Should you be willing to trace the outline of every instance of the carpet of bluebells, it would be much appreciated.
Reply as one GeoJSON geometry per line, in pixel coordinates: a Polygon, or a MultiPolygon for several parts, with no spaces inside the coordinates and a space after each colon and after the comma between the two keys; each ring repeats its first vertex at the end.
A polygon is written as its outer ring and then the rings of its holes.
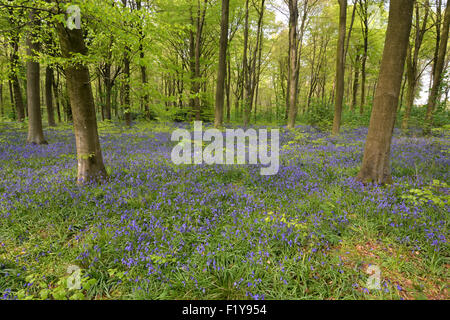
{"type": "Polygon", "coordinates": [[[128,129],[118,124],[100,123],[101,144],[109,178],[105,183],[79,186],[75,183],[76,173],[75,141],[71,127],[62,126],[44,131],[49,146],[26,145],[26,128],[10,123],[0,124],[0,299],[431,299],[448,298],[449,268],[449,131],[439,131],[426,138],[414,134],[404,135],[396,131],[392,149],[392,169],[394,184],[390,186],[364,185],[354,180],[360,166],[367,129],[345,129],[340,137],[334,137],[308,126],[299,126],[293,131],[281,130],[280,172],[274,176],[261,176],[258,165],[229,166],[211,165],[173,165],[169,156],[175,144],[169,139],[176,127],[190,128],[189,124],[138,124],[128,129]],[[366,270],[374,265],[381,270],[380,287],[369,287],[370,274],[366,270]],[[76,290],[66,284],[76,280],[69,266],[80,267],[81,286],[76,290]]]}

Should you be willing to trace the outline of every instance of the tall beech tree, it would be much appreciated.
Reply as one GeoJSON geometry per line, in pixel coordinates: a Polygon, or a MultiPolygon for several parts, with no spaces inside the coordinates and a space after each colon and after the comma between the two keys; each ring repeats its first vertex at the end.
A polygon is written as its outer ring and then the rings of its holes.
{"type": "Polygon", "coordinates": [[[398,0],[396,1],[390,1],[388,24],[382,61],[381,63],[378,84],[375,95],[369,129],[364,152],[362,166],[356,180],[364,182],[372,182],[380,184],[388,184],[392,182],[390,163],[391,144],[399,99],[411,27],[414,4],[414,0],[398,0]]]}
{"type": "Polygon", "coordinates": [[[411,111],[416,96],[417,86],[420,76],[419,71],[418,73],[419,56],[425,34],[427,31],[427,25],[429,13],[429,1],[427,0],[424,5],[424,13],[422,23],[420,21],[420,4],[416,1],[415,8],[415,24],[414,47],[410,44],[408,47],[406,65],[406,76],[408,84],[405,113],[402,120],[402,130],[408,130],[408,124],[411,111]]]}
{"type": "MultiPolygon", "coordinates": [[[[124,83],[123,90],[124,98],[124,114],[125,122],[127,126],[131,126],[131,104],[130,91],[131,71],[130,67],[131,63],[131,50],[129,46],[125,45],[123,56],[124,72],[124,83]]],[[[122,0],[123,7],[126,9],[127,5],[127,0],[122,0]]],[[[127,23],[124,24],[127,26],[127,23]]]]}
{"type": "Polygon", "coordinates": [[[14,103],[18,121],[24,121],[25,117],[25,109],[22,95],[22,91],[20,85],[18,75],[20,66],[18,53],[19,49],[18,43],[19,41],[19,34],[12,34],[10,43],[12,48],[12,52],[10,58],[10,80],[12,92],[12,96],[14,103]]]}
{"type": "Polygon", "coordinates": [[[265,0],[261,0],[253,2],[253,6],[257,14],[257,18],[256,39],[254,47],[249,41],[248,28],[247,28],[247,46],[248,52],[247,61],[247,66],[244,70],[246,73],[247,84],[246,85],[246,100],[244,116],[244,125],[247,126],[250,122],[251,118],[251,114],[254,109],[253,107],[256,102],[254,102],[257,86],[259,74],[258,73],[260,69],[261,59],[261,52],[262,40],[263,24],[265,0]]]}
{"type": "Polygon", "coordinates": [[[336,70],[336,89],[335,108],[333,124],[332,134],[335,135],[339,134],[341,124],[343,101],[344,97],[345,73],[345,41],[346,33],[347,11],[347,0],[338,0],[340,8],[339,25],[339,36],[337,49],[336,70]]]}
{"type": "Polygon", "coordinates": [[[45,140],[42,126],[41,105],[40,94],[40,64],[36,61],[39,49],[39,44],[37,34],[37,29],[39,25],[39,21],[34,10],[30,10],[29,16],[30,26],[30,30],[27,35],[27,57],[28,55],[27,64],[27,92],[28,118],[28,133],[27,142],[33,144],[47,144],[47,141],[45,140]]]}
{"type": "Polygon", "coordinates": [[[243,106],[244,120],[244,126],[246,126],[248,121],[249,115],[247,114],[249,109],[250,99],[249,100],[250,94],[250,80],[248,72],[248,53],[249,31],[249,0],[245,0],[245,11],[244,34],[243,51],[242,70],[243,74],[242,89],[243,106]]]}
{"type": "MultiPolygon", "coordinates": [[[[89,70],[87,66],[82,61],[70,62],[66,65],[65,70],[69,98],[72,112],[76,142],[78,166],[77,180],[80,185],[91,181],[98,180],[107,176],[106,170],[104,164],[99,140],[96,117],[94,99],[91,86],[89,70]]],[[[57,23],[57,31],[60,42],[62,55],[64,58],[71,59],[75,55],[80,55],[85,56],[87,53],[87,48],[84,41],[82,29],[76,29],[70,30],[61,23],[57,23]]]]}
{"type": "MultiPolygon", "coordinates": [[[[139,23],[139,54],[140,60],[141,80],[143,89],[145,93],[142,97],[141,100],[146,117],[149,118],[150,116],[149,111],[150,113],[149,106],[149,98],[147,92],[146,94],[147,88],[146,88],[148,81],[147,68],[144,62],[145,54],[143,42],[145,41],[145,35],[143,31],[143,26],[144,16],[139,23]]],[[[138,0],[136,3],[136,9],[141,12],[142,9],[142,1],[138,0]]]]}
{"type": "Polygon", "coordinates": [[[361,91],[360,110],[360,114],[363,113],[366,101],[366,82],[367,74],[366,69],[368,57],[369,45],[369,0],[358,0],[359,8],[358,12],[360,17],[363,37],[363,52],[361,60],[361,91]]]}
{"type": "Polygon", "coordinates": [[[229,18],[229,0],[222,0],[221,27],[220,41],[219,48],[219,61],[217,77],[216,99],[215,104],[215,127],[219,128],[223,125],[224,106],[225,84],[225,79],[227,71],[227,53],[229,18]]]}
{"type": "Polygon", "coordinates": [[[291,129],[295,127],[295,123],[297,115],[298,80],[299,72],[298,67],[299,67],[297,58],[298,52],[298,20],[299,16],[298,5],[298,0],[288,0],[289,12],[289,61],[288,84],[287,90],[288,96],[288,128],[291,129]]]}
{"type": "Polygon", "coordinates": [[[303,0],[302,7],[302,13],[300,27],[298,29],[298,20],[300,16],[299,11],[299,5],[298,0],[288,0],[289,14],[289,39],[288,68],[286,94],[286,100],[287,106],[286,110],[287,126],[291,129],[295,127],[295,123],[298,111],[298,91],[299,81],[300,61],[302,53],[304,35],[309,11],[318,1],[303,0]]]}
{"type": "Polygon", "coordinates": [[[428,100],[427,107],[425,122],[425,133],[429,134],[431,130],[433,119],[433,113],[439,98],[442,87],[442,79],[444,68],[449,34],[450,18],[450,1],[447,1],[442,32],[440,37],[440,41],[437,41],[438,53],[437,58],[435,62],[432,88],[431,89],[428,100]]]}
{"type": "Polygon", "coordinates": [[[53,95],[53,81],[54,79],[53,74],[53,70],[51,66],[47,66],[46,68],[45,83],[45,98],[47,110],[48,122],[48,126],[52,127],[56,126],[54,114],[53,95]]]}

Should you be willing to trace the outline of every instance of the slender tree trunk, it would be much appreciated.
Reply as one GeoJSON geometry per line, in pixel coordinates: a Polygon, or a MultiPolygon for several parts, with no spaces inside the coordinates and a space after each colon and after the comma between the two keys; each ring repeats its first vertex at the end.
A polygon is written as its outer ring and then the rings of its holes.
{"type": "Polygon", "coordinates": [[[124,75],[125,79],[124,88],[124,114],[125,122],[127,126],[131,126],[131,110],[130,89],[130,82],[131,78],[130,69],[130,50],[128,46],[125,47],[124,58],[124,75]]]}
{"type": "MultiPolygon", "coordinates": [[[[29,57],[27,61],[27,99],[29,120],[28,123],[28,132],[27,143],[42,145],[40,144],[47,144],[46,139],[45,141],[42,125],[40,90],[40,67],[39,63],[33,60],[37,57],[37,53],[39,50],[39,46],[36,34],[36,30],[31,30],[27,36],[27,54],[29,57]]],[[[29,14],[29,18],[33,29],[37,28],[38,22],[34,10],[31,10],[29,14]]]]}
{"type": "Polygon", "coordinates": [[[73,120],[73,115],[72,111],[71,100],[69,94],[68,82],[67,78],[67,74],[66,73],[65,90],[65,109],[66,121],[68,122],[72,122],[73,120]]]}
{"type": "Polygon", "coordinates": [[[113,103],[114,117],[117,118],[118,116],[118,105],[119,87],[118,89],[117,85],[113,91],[113,103]]]}
{"type": "Polygon", "coordinates": [[[359,69],[360,55],[358,55],[356,56],[355,65],[355,69],[354,80],[353,85],[352,94],[351,111],[354,111],[356,109],[357,105],[357,97],[359,85],[359,69]]]}
{"type": "Polygon", "coordinates": [[[206,7],[208,0],[204,0],[204,8],[202,9],[199,0],[198,3],[196,22],[196,31],[195,35],[194,56],[194,92],[195,96],[194,100],[195,108],[195,117],[196,121],[201,121],[201,112],[202,112],[200,95],[201,91],[201,68],[200,61],[202,50],[202,38],[204,23],[205,23],[206,7]]]}
{"type": "Polygon", "coordinates": [[[429,11],[429,3],[427,0],[424,5],[425,9],[423,17],[422,27],[420,21],[421,16],[419,3],[416,2],[415,7],[415,33],[414,52],[410,44],[408,47],[406,66],[407,79],[408,85],[406,107],[404,116],[402,120],[402,128],[404,131],[408,130],[408,124],[411,111],[414,103],[416,92],[418,79],[417,76],[418,70],[419,54],[422,44],[424,36],[427,30],[427,23],[429,11]]]}
{"type": "Polygon", "coordinates": [[[230,123],[231,119],[231,59],[230,55],[228,55],[227,64],[227,71],[226,92],[226,96],[227,102],[226,107],[226,119],[227,123],[230,123]]]}
{"type": "Polygon", "coordinates": [[[4,117],[4,107],[3,90],[3,83],[0,83],[0,116],[3,117],[4,117]]]}
{"type": "MultiPolygon", "coordinates": [[[[143,42],[145,38],[142,25],[140,22],[139,27],[139,50],[141,62],[141,67],[140,65],[141,73],[141,79],[144,92],[144,94],[142,98],[142,102],[145,114],[148,119],[150,118],[149,111],[149,97],[147,91],[147,69],[144,63],[145,54],[143,46],[143,42]]],[[[141,10],[142,6],[141,1],[139,0],[140,1],[136,1],[137,10],[141,10]]]]}
{"type": "Polygon", "coordinates": [[[58,69],[56,69],[57,73],[56,82],[53,75],[52,83],[53,85],[53,91],[54,97],[57,113],[58,118],[58,122],[61,123],[62,119],[61,118],[60,103],[59,84],[59,73],[58,69]]]}
{"type": "MultiPolygon", "coordinates": [[[[90,79],[89,70],[87,66],[79,63],[66,66],[66,74],[68,93],[71,101],[78,160],[78,171],[77,180],[80,185],[91,181],[97,181],[107,176],[106,170],[104,164],[98,134],[95,106],[90,79]]],[[[61,24],[57,24],[57,31],[60,41],[61,49],[63,57],[68,58],[75,54],[87,55],[87,51],[81,29],[68,30],[61,24]]]]}
{"type": "Polygon", "coordinates": [[[368,41],[369,33],[368,0],[359,0],[362,15],[363,33],[363,37],[364,49],[362,58],[361,73],[361,93],[360,110],[360,114],[363,114],[366,102],[366,67],[368,56],[368,45],[369,45],[368,41]]]}
{"type": "Polygon", "coordinates": [[[288,102],[289,107],[288,116],[288,123],[287,125],[288,129],[292,129],[295,127],[295,123],[297,115],[297,108],[298,88],[297,84],[298,72],[299,72],[298,67],[298,20],[299,16],[298,7],[298,0],[289,0],[288,5],[289,3],[289,70],[288,91],[289,95],[288,102]]]}
{"type": "Polygon", "coordinates": [[[250,83],[248,60],[248,49],[249,27],[249,0],[245,0],[245,11],[244,34],[244,41],[243,64],[243,107],[242,105],[244,120],[244,126],[247,126],[249,121],[249,116],[248,112],[250,101],[250,90],[251,92],[250,83]]]}
{"type": "Polygon", "coordinates": [[[102,83],[101,76],[101,72],[100,67],[102,66],[99,66],[97,74],[97,89],[98,101],[96,105],[97,105],[97,112],[101,114],[100,115],[103,122],[105,119],[105,97],[103,93],[102,83]]]}
{"type": "Polygon", "coordinates": [[[340,10],[339,36],[337,52],[336,73],[336,88],[335,109],[332,134],[335,135],[339,134],[341,123],[343,100],[344,96],[345,76],[345,43],[346,31],[347,9],[347,0],[339,0],[340,10]]]}
{"type": "MultiPolygon", "coordinates": [[[[147,82],[148,84],[147,75],[147,69],[145,65],[142,65],[140,69],[141,69],[141,79],[143,87],[144,92],[144,96],[142,98],[143,107],[145,114],[148,120],[150,117],[149,112],[149,96],[147,92],[147,82]]],[[[140,54],[141,62],[145,57],[144,53],[143,48],[141,43],[140,48],[140,54]]]]}
{"type": "MultiPolygon", "coordinates": [[[[124,95],[124,106],[123,104],[125,122],[127,126],[131,126],[131,111],[130,88],[131,75],[130,66],[130,59],[131,51],[128,45],[126,45],[124,49],[124,78],[125,78],[123,90],[124,89],[123,93],[124,95]]],[[[127,5],[127,0],[122,0],[122,3],[125,8],[127,5]]]]}
{"type": "Polygon", "coordinates": [[[52,90],[53,84],[53,71],[52,67],[48,66],[46,68],[45,89],[45,99],[47,108],[48,124],[51,128],[52,127],[56,126],[54,114],[53,101],[53,94],[52,90]]]}
{"type": "Polygon", "coordinates": [[[399,111],[401,111],[403,106],[404,95],[405,87],[406,89],[407,78],[405,75],[402,80],[402,84],[400,97],[399,106],[399,111]]]}
{"type": "Polygon", "coordinates": [[[14,109],[15,111],[14,107],[11,107],[15,104],[14,99],[14,97],[12,81],[10,80],[8,80],[8,84],[10,97],[11,110],[14,114],[15,115],[14,109]]]}
{"type": "Polygon", "coordinates": [[[436,17],[434,23],[436,31],[435,32],[436,36],[436,40],[434,48],[435,50],[434,52],[433,67],[430,79],[429,88],[429,92],[431,92],[435,75],[440,46],[441,40],[441,36],[442,14],[442,0],[435,0],[436,6],[436,17]]]}
{"type": "Polygon", "coordinates": [[[353,29],[355,18],[357,6],[355,0],[353,7],[351,19],[350,25],[346,39],[344,56],[347,57],[350,41],[353,29]]]}
{"type": "Polygon", "coordinates": [[[406,62],[407,68],[407,82],[408,84],[406,96],[406,106],[404,115],[402,121],[402,130],[408,130],[408,124],[411,110],[414,103],[416,90],[416,71],[413,66],[411,59],[411,49],[409,45],[406,62]]]}
{"type": "MultiPolygon", "coordinates": [[[[195,106],[195,101],[194,97],[196,88],[195,87],[196,78],[195,80],[195,35],[192,29],[189,32],[189,60],[190,82],[190,89],[189,108],[190,110],[188,116],[188,121],[191,121],[192,116],[195,112],[196,107],[195,106]]],[[[190,13],[191,25],[194,29],[194,24],[193,9],[190,5],[190,13]]]]}
{"type": "Polygon", "coordinates": [[[112,88],[111,83],[105,83],[105,119],[110,120],[112,120],[111,109],[112,90],[112,88]]]}
{"type": "Polygon", "coordinates": [[[247,112],[247,124],[250,122],[254,104],[255,98],[256,89],[257,89],[259,81],[259,72],[261,61],[261,54],[263,34],[262,33],[264,12],[265,4],[265,0],[261,0],[260,9],[258,9],[255,7],[258,14],[258,18],[256,40],[255,48],[253,51],[253,55],[249,69],[249,85],[250,91],[248,107],[247,112]]]}
{"type": "Polygon", "coordinates": [[[229,14],[229,0],[222,0],[221,27],[220,41],[219,50],[219,63],[217,77],[216,97],[215,106],[215,128],[221,128],[223,124],[224,102],[225,86],[225,82],[227,63],[227,52],[228,36],[229,14]]]}
{"type": "Polygon", "coordinates": [[[111,69],[111,65],[109,62],[105,64],[104,71],[104,77],[105,97],[104,119],[110,120],[112,119],[111,114],[111,94],[112,88],[111,69]]]}
{"type": "Polygon", "coordinates": [[[17,120],[20,122],[24,121],[25,117],[25,109],[22,94],[18,77],[19,67],[20,66],[19,62],[18,49],[19,51],[18,44],[19,40],[17,36],[13,36],[11,43],[12,49],[11,60],[10,67],[11,65],[10,80],[12,84],[14,98],[14,102],[17,116],[17,120]]]}
{"type": "Polygon", "coordinates": [[[381,64],[378,85],[376,91],[367,139],[365,147],[363,161],[361,169],[356,179],[363,182],[372,182],[380,184],[392,183],[390,163],[391,144],[395,122],[402,80],[404,71],[404,67],[412,22],[412,17],[414,0],[399,0],[390,2],[389,17],[383,56],[381,64]]]}
{"type": "Polygon", "coordinates": [[[429,96],[425,121],[424,133],[428,135],[431,131],[431,128],[433,124],[433,113],[439,98],[442,87],[442,82],[443,70],[445,62],[445,57],[447,50],[447,46],[449,33],[450,19],[450,1],[447,2],[441,36],[440,39],[439,51],[436,63],[435,64],[433,82],[432,88],[429,96]]]}

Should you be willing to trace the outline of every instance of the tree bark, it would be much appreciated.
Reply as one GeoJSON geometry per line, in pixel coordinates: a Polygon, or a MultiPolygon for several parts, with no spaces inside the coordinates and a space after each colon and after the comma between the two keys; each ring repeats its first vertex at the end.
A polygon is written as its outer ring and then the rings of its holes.
{"type": "Polygon", "coordinates": [[[419,5],[416,1],[415,10],[415,27],[416,31],[415,33],[414,52],[412,49],[411,45],[408,46],[408,50],[406,64],[407,68],[407,80],[408,84],[407,95],[406,107],[404,116],[402,120],[402,128],[404,131],[408,130],[408,124],[411,110],[413,106],[416,94],[417,85],[418,79],[417,75],[418,71],[419,54],[422,44],[424,36],[427,30],[427,23],[429,11],[429,0],[424,3],[425,9],[422,25],[422,27],[420,23],[420,10],[419,5]]]}
{"type": "Polygon", "coordinates": [[[201,118],[201,101],[200,97],[201,89],[201,69],[200,60],[202,53],[203,29],[204,28],[206,12],[207,8],[206,8],[208,0],[203,0],[204,6],[203,10],[199,0],[198,2],[196,22],[196,32],[194,38],[194,44],[193,48],[194,50],[193,54],[194,60],[193,67],[194,65],[194,76],[193,91],[195,96],[193,101],[194,105],[195,120],[200,122],[201,118]]]}
{"type": "Polygon", "coordinates": [[[68,84],[67,75],[66,73],[65,90],[65,96],[64,94],[65,100],[65,111],[66,121],[68,122],[72,122],[73,120],[73,115],[72,111],[71,100],[69,96],[69,91],[68,84]]]}
{"type": "Polygon", "coordinates": [[[397,109],[409,39],[412,22],[412,17],[414,0],[399,0],[390,2],[389,17],[384,50],[380,70],[378,85],[376,91],[367,139],[365,147],[363,160],[361,169],[357,177],[357,181],[368,182],[373,182],[379,184],[387,184],[392,182],[390,163],[391,144],[396,117],[397,109]]]}
{"type": "Polygon", "coordinates": [[[10,79],[12,85],[14,97],[14,103],[17,115],[17,120],[20,122],[24,121],[25,117],[25,109],[22,94],[18,77],[19,69],[19,62],[18,49],[19,51],[18,44],[19,40],[18,36],[13,36],[11,41],[12,51],[10,59],[10,68],[11,66],[10,79]]]}
{"type": "Polygon", "coordinates": [[[61,123],[62,119],[61,121],[60,103],[59,84],[59,73],[58,69],[56,69],[57,75],[56,80],[55,82],[54,73],[53,76],[52,83],[53,87],[53,91],[56,108],[58,118],[58,122],[61,123]]]}
{"type": "MultiPolygon", "coordinates": [[[[131,74],[130,67],[130,63],[131,63],[130,59],[131,51],[129,46],[125,45],[124,51],[124,55],[123,59],[124,63],[124,79],[125,77],[124,86],[124,106],[123,104],[125,122],[127,126],[131,126],[131,111],[130,88],[131,74]]],[[[127,5],[127,0],[122,0],[122,3],[125,8],[127,5]]]]}
{"type": "Polygon", "coordinates": [[[227,123],[230,123],[231,119],[231,58],[228,54],[227,65],[226,87],[226,100],[227,102],[226,107],[226,119],[227,123]]]}
{"type": "Polygon", "coordinates": [[[52,67],[48,66],[46,68],[45,89],[45,99],[47,108],[48,124],[51,128],[52,127],[56,126],[54,114],[53,101],[53,94],[52,90],[53,84],[53,71],[52,67]]]}
{"type": "Polygon", "coordinates": [[[352,95],[351,109],[353,112],[356,108],[357,104],[357,97],[359,85],[359,73],[360,75],[359,65],[361,57],[359,54],[356,56],[355,63],[355,69],[354,80],[353,84],[352,95]]]}
{"type": "Polygon", "coordinates": [[[343,104],[345,79],[345,43],[346,31],[347,9],[347,0],[339,0],[340,9],[339,36],[337,52],[336,73],[336,87],[335,110],[334,117],[332,134],[335,135],[339,134],[340,130],[343,104]]]}
{"type": "Polygon", "coordinates": [[[289,0],[289,53],[288,98],[288,123],[287,125],[288,129],[292,129],[295,127],[295,123],[297,115],[297,109],[298,87],[296,84],[298,84],[298,56],[298,20],[299,16],[298,7],[298,0],[289,0]]]}
{"type": "Polygon", "coordinates": [[[258,69],[261,61],[261,57],[262,33],[264,12],[265,0],[261,0],[260,9],[255,7],[258,14],[258,18],[256,38],[256,42],[250,62],[248,68],[248,88],[249,92],[248,93],[247,108],[245,112],[244,121],[245,127],[250,123],[252,110],[253,110],[255,95],[255,91],[257,87],[257,83],[259,82],[258,76],[258,69]]]}
{"type": "MultiPolygon", "coordinates": [[[[83,184],[92,181],[98,181],[107,176],[106,170],[104,164],[98,134],[94,100],[90,80],[89,70],[87,66],[81,63],[68,65],[66,68],[67,87],[72,109],[78,160],[78,169],[77,180],[78,184],[83,184]]],[[[69,58],[74,54],[87,55],[87,50],[81,29],[68,30],[61,24],[57,24],[57,31],[60,41],[61,49],[63,57],[69,58]]]]}
{"type": "Polygon", "coordinates": [[[215,128],[221,128],[223,124],[224,104],[225,86],[225,82],[227,63],[227,52],[228,36],[229,14],[229,0],[222,0],[221,27],[220,43],[219,52],[219,61],[217,77],[216,97],[215,106],[215,128]]]}
{"type": "Polygon", "coordinates": [[[0,83],[0,116],[3,117],[4,117],[4,107],[3,90],[3,83],[0,83]]]}
{"type": "Polygon", "coordinates": [[[111,65],[110,63],[106,63],[105,68],[104,82],[105,92],[105,104],[104,113],[105,119],[110,120],[112,119],[111,114],[111,92],[112,88],[111,83],[111,65]]]}
{"type": "MultiPolygon", "coordinates": [[[[147,88],[146,88],[148,80],[147,79],[147,69],[144,63],[145,54],[143,46],[143,42],[145,38],[143,30],[143,26],[141,22],[139,25],[139,47],[140,59],[141,79],[143,87],[144,92],[144,96],[142,97],[142,101],[143,107],[145,114],[148,119],[150,118],[149,109],[149,97],[147,92],[147,88]]],[[[140,1],[136,1],[136,7],[138,11],[140,11],[142,7],[142,1],[138,0],[140,1]]]]}
{"type": "Polygon", "coordinates": [[[248,49],[249,27],[249,0],[245,0],[245,14],[244,31],[243,66],[243,106],[242,106],[244,118],[244,126],[247,126],[249,119],[248,110],[250,101],[250,82],[248,68],[248,49]]]}
{"type": "Polygon", "coordinates": [[[37,53],[39,50],[39,45],[37,41],[36,30],[38,23],[38,19],[36,18],[34,10],[31,10],[29,14],[30,23],[33,29],[28,33],[26,43],[27,41],[27,53],[28,57],[27,64],[27,94],[28,114],[29,118],[28,123],[28,132],[27,143],[36,144],[38,145],[47,144],[46,139],[45,141],[42,125],[40,90],[40,67],[39,63],[33,60],[37,57],[37,53]]]}
{"type": "MultiPolygon", "coordinates": [[[[8,80],[8,86],[9,90],[10,102],[11,106],[15,104],[14,101],[14,97],[12,81],[10,80],[8,80]]],[[[12,108],[12,111],[15,115],[14,109],[15,108],[12,108]]]]}
{"type": "Polygon", "coordinates": [[[131,110],[130,89],[130,82],[131,78],[130,69],[130,50],[128,46],[125,47],[124,56],[124,75],[125,79],[124,84],[124,114],[125,122],[127,126],[131,126],[131,110]]]}
{"type": "Polygon", "coordinates": [[[359,0],[360,7],[361,11],[363,37],[363,41],[364,45],[363,46],[364,49],[362,57],[361,72],[361,93],[360,110],[360,114],[363,114],[365,106],[366,100],[366,67],[368,56],[368,41],[369,33],[368,0],[359,0]]]}
{"type": "Polygon", "coordinates": [[[450,1],[447,1],[442,31],[440,39],[439,51],[436,63],[435,64],[433,82],[432,88],[429,96],[425,121],[424,133],[428,135],[431,131],[431,128],[433,124],[433,113],[439,98],[442,84],[443,71],[447,49],[448,38],[449,34],[450,18],[450,1]]]}

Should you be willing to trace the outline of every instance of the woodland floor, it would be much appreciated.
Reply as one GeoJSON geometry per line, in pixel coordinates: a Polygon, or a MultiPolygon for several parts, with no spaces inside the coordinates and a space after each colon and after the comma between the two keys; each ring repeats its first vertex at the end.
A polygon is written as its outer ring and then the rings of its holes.
{"type": "Polygon", "coordinates": [[[360,165],[367,129],[346,129],[337,139],[310,127],[300,126],[293,132],[282,131],[281,163],[279,175],[261,177],[258,166],[174,166],[170,160],[170,153],[175,143],[169,141],[175,124],[138,124],[130,129],[114,124],[100,123],[101,143],[110,179],[103,184],[79,187],[75,184],[76,160],[74,137],[70,125],[44,131],[48,146],[25,145],[26,129],[17,124],[0,124],[0,299],[338,299],[448,299],[449,267],[449,132],[442,131],[429,138],[404,136],[397,132],[393,143],[392,160],[394,183],[391,187],[365,186],[354,181],[360,165]],[[66,285],[69,276],[67,270],[72,264],[82,269],[82,290],[69,290],[66,285]],[[368,269],[371,264],[381,269],[381,289],[367,289],[368,269]]]}

